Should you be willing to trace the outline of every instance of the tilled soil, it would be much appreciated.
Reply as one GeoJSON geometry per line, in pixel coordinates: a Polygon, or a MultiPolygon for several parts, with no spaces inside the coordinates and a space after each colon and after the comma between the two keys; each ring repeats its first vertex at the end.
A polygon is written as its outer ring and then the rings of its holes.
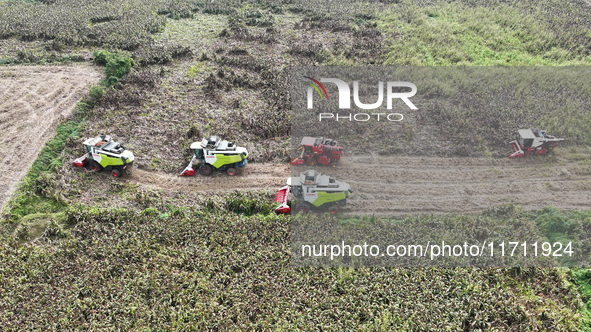
{"type": "MultiPolygon", "coordinates": [[[[387,215],[469,213],[509,204],[516,204],[528,209],[535,209],[547,206],[555,206],[562,209],[588,209],[591,202],[591,172],[580,174],[581,161],[571,161],[538,157],[520,160],[482,158],[390,157],[357,156],[343,159],[338,167],[316,167],[320,171],[350,184],[354,192],[348,200],[344,213],[387,215]]],[[[155,189],[192,193],[197,192],[221,192],[231,190],[277,189],[285,185],[287,177],[308,168],[299,166],[292,169],[287,165],[250,163],[236,176],[230,177],[219,171],[209,178],[197,174],[192,177],[180,177],[176,175],[136,169],[128,181],[155,189]]]]}
{"type": "Polygon", "coordinates": [[[0,67],[0,210],[4,207],[20,181],[24,176],[46,142],[55,135],[55,130],[60,120],[69,115],[91,83],[96,83],[102,78],[100,72],[88,65],[77,65],[75,66],[22,66],[0,67]]]}

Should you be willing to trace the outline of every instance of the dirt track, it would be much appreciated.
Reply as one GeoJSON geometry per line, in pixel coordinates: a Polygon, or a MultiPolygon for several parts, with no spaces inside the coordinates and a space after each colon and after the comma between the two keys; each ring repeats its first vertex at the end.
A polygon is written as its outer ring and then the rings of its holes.
{"type": "Polygon", "coordinates": [[[102,75],[92,67],[87,65],[81,66],[30,66],[0,67],[0,189],[0,211],[4,207],[21,179],[26,173],[44,145],[55,133],[55,129],[61,118],[69,115],[88,87],[92,83],[97,83],[102,75]]]}
{"type": "Polygon", "coordinates": [[[249,190],[276,189],[285,185],[287,179],[290,175],[290,170],[289,165],[250,163],[236,175],[231,177],[222,172],[215,172],[209,177],[202,176],[197,173],[191,177],[181,177],[176,174],[170,174],[148,171],[140,169],[135,169],[129,179],[134,183],[140,184],[153,189],[160,189],[184,192],[220,192],[234,190],[249,190]]]}
{"type": "MultiPolygon", "coordinates": [[[[353,213],[366,213],[380,215],[463,213],[478,212],[488,208],[513,203],[532,209],[551,205],[564,209],[588,209],[591,201],[591,174],[579,175],[581,163],[558,160],[551,162],[543,157],[524,160],[469,158],[366,157],[345,158],[338,167],[319,167],[319,171],[329,174],[349,183],[354,191],[344,212],[353,213]]],[[[209,178],[198,175],[189,178],[168,174],[136,170],[130,181],[153,188],[185,192],[216,192],[238,189],[277,189],[285,184],[286,178],[290,176],[290,167],[286,165],[250,163],[241,174],[231,178],[220,172],[209,178]]],[[[298,167],[297,171],[306,170],[298,167]]]]}
{"type": "Polygon", "coordinates": [[[564,209],[589,209],[591,201],[591,174],[577,175],[581,163],[558,162],[546,164],[544,158],[533,158],[529,160],[492,159],[482,158],[426,158],[389,157],[375,159],[369,164],[365,158],[355,158],[344,162],[341,169],[335,170],[334,175],[350,183],[356,194],[349,201],[348,211],[381,214],[398,214],[415,213],[426,214],[478,212],[491,207],[514,203],[529,209],[554,206],[564,209]]]}

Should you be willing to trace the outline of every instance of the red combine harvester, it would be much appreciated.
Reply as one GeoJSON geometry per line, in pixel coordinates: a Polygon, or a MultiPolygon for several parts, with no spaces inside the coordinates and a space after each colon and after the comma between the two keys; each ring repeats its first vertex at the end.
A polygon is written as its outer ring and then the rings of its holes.
{"type": "Polygon", "coordinates": [[[548,135],[545,130],[533,128],[531,129],[520,129],[519,131],[520,139],[510,142],[511,146],[515,150],[507,156],[510,158],[520,158],[531,155],[545,155],[551,152],[560,142],[564,141],[564,138],[557,138],[551,135],[548,135]]]}
{"type": "Polygon", "coordinates": [[[337,141],[321,137],[302,137],[301,146],[297,151],[301,151],[301,154],[290,162],[291,165],[309,165],[311,166],[316,164],[325,165],[334,165],[339,161],[343,154],[342,147],[338,145],[337,141]]]}

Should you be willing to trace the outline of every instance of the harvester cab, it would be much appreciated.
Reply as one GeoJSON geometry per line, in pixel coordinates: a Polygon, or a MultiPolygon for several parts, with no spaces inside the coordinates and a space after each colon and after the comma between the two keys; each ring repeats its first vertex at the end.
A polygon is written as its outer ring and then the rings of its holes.
{"type": "Polygon", "coordinates": [[[564,138],[557,138],[554,136],[547,134],[546,130],[542,130],[535,128],[530,129],[521,129],[518,131],[521,139],[512,141],[510,143],[514,151],[507,156],[510,158],[520,158],[531,155],[546,155],[552,151],[560,142],[564,141],[564,138]]]}
{"type": "Polygon", "coordinates": [[[193,142],[190,147],[193,152],[193,157],[189,164],[179,176],[191,176],[195,174],[194,164],[200,165],[198,169],[200,174],[207,176],[212,174],[214,169],[225,171],[228,175],[232,176],[236,174],[237,170],[243,167],[247,164],[248,153],[246,148],[237,146],[232,142],[220,138],[216,136],[211,136],[204,139],[200,142],[193,142]]]}
{"type": "Polygon", "coordinates": [[[339,146],[337,141],[335,140],[322,137],[303,137],[300,146],[297,151],[301,153],[299,156],[291,160],[290,164],[295,165],[309,165],[311,166],[316,164],[325,165],[331,165],[335,166],[343,155],[343,148],[339,146]]]}
{"type": "Polygon", "coordinates": [[[313,170],[309,170],[302,173],[297,177],[290,177],[287,181],[287,185],[279,189],[275,196],[275,201],[280,204],[274,211],[279,214],[287,214],[291,212],[292,205],[294,205],[294,213],[302,212],[305,213],[316,210],[329,212],[331,214],[335,214],[339,207],[346,204],[346,200],[352,192],[349,184],[344,182],[338,181],[333,177],[325,175],[313,170]]]}
{"type": "Polygon", "coordinates": [[[134,154],[130,151],[125,149],[120,143],[115,141],[108,135],[101,135],[84,141],[83,144],[86,148],[87,152],[86,154],[74,160],[72,164],[77,167],[82,167],[87,166],[91,169],[97,171],[104,169],[110,172],[116,178],[120,177],[126,172],[131,171],[134,158],[134,154]]]}

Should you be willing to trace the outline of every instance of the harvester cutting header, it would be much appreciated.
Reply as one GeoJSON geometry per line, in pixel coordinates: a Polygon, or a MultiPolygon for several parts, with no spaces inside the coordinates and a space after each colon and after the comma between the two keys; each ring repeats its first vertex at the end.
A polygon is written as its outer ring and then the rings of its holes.
{"type": "Polygon", "coordinates": [[[518,131],[521,139],[512,141],[510,143],[515,152],[509,154],[508,158],[520,158],[531,155],[546,155],[552,151],[560,142],[564,141],[564,138],[557,138],[554,136],[547,134],[546,130],[542,130],[535,128],[530,129],[521,129],[518,131]]]}

